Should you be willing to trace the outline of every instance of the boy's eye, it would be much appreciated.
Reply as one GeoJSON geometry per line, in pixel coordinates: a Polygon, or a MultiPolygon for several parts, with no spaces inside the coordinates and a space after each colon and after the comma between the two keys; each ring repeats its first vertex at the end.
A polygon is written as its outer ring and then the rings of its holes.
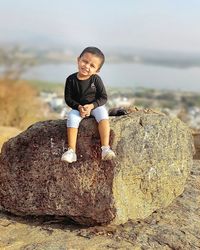
{"type": "Polygon", "coordinates": [[[94,68],[96,67],[92,64],[91,67],[94,68]]]}

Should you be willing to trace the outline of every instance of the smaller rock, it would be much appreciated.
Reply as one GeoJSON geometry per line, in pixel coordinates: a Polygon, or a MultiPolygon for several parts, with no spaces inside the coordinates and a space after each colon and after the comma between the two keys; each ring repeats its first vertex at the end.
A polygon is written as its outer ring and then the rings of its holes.
{"type": "Polygon", "coordinates": [[[200,159],[200,131],[199,133],[197,132],[198,133],[193,133],[194,142],[195,152],[194,157],[192,158],[196,159],[200,159]]]}

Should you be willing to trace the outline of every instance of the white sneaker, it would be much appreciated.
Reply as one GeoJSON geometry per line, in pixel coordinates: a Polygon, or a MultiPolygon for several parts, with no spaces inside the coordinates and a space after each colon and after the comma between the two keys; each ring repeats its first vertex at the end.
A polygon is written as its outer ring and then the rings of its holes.
{"type": "Polygon", "coordinates": [[[64,161],[70,163],[78,161],[77,160],[77,156],[73,149],[70,148],[62,155],[61,160],[62,161],[64,161]]]}
{"type": "Polygon", "coordinates": [[[102,148],[102,160],[106,160],[104,161],[109,160],[111,160],[115,158],[116,157],[115,153],[111,150],[109,146],[108,147],[104,146],[100,147],[102,148]]]}

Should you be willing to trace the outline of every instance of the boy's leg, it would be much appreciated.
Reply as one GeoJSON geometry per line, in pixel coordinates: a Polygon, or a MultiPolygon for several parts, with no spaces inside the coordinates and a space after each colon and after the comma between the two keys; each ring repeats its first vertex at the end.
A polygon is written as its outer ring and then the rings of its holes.
{"type": "Polygon", "coordinates": [[[68,148],[74,149],[73,150],[75,153],[76,149],[76,144],[77,140],[78,128],[67,127],[67,132],[68,144],[68,148]]]}
{"type": "Polygon", "coordinates": [[[102,153],[102,159],[105,160],[109,160],[114,158],[115,157],[115,153],[111,150],[109,145],[110,131],[109,118],[108,113],[105,107],[104,106],[100,106],[93,110],[92,111],[92,116],[93,114],[98,123],[98,128],[100,136],[102,153]]]}
{"type": "Polygon", "coordinates": [[[76,151],[76,146],[78,130],[79,125],[82,119],[81,115],[80,117],[80,112],[77,110],[71,110],[68,115],[67,122],[67,132],[68,144],[68,148],[70,148],[76,151]]]}
{"type": "Polygon", "coordinates": [[[61,160],[70,163],[74,162],[77,160],[76,151],[76,145],[77,139],[78,129],[80,122],[82,119],[78,110],[73,110],[69,112],[67,122],[67,133],[68,145],[68,149],[62,156],[61,160]]]}
{"type": "Polygon", "coordinates": [[[108,119],[104,119],[104,120],[99,121],[98,125],[99,135],[100,133],[101,146],[109,146],[110,129],[109,121],[108,119]]]}

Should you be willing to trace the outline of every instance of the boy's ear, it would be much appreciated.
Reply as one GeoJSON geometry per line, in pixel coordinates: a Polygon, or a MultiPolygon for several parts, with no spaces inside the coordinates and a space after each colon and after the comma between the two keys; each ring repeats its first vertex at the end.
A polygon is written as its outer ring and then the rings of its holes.
{"type": "Polygon", "coordinates": [[[81,57],[77,57],[77,62],[79,62],[80,58],[81,57]]]}

